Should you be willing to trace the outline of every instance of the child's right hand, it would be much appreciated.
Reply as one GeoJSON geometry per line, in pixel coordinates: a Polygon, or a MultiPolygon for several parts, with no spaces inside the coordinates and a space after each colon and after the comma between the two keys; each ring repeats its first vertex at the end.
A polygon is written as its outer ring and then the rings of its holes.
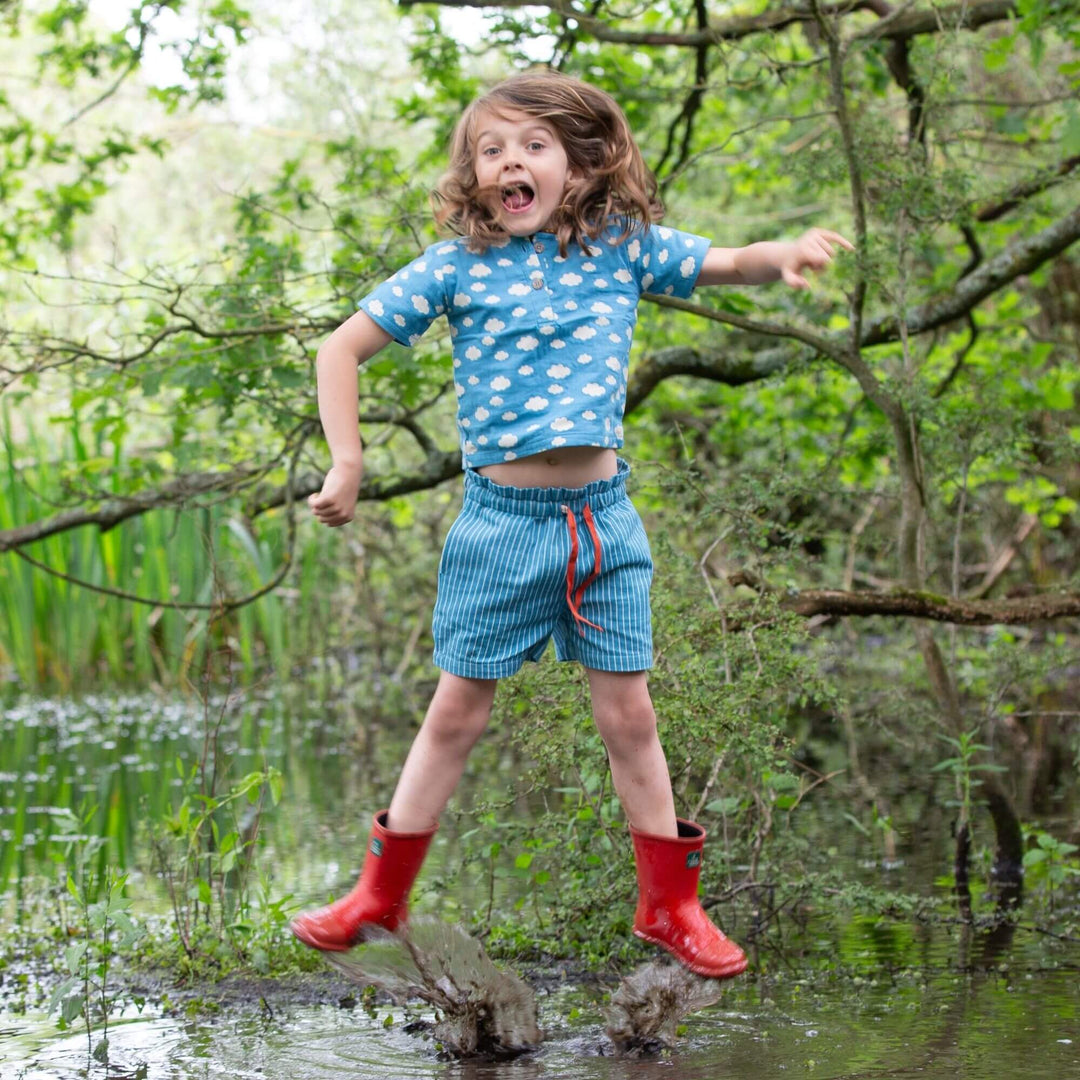
{"type": "Polygon", "coordinates": [[[340,526],[353,520],[362,474],[362,465],[353,467],[345,466],[334,466],[327,474],[320,492],[309,496],[308,503],[317,519],[324,524],[333,527],[340,526]]]}

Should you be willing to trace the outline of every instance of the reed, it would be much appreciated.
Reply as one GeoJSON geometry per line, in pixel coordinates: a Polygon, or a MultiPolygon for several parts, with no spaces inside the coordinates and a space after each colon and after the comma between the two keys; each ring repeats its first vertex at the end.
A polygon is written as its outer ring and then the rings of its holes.
{"type": "MultiPolygon", "coordinates": [[[[318,637],[311,623],[324,615],[316,605],[288,602],[275,592],[216,621],[209,634],[207,614],[113,598],[33,567],[11,552],[0,557],[0,677],[6,672],[28,688],[68,691],[100,683],[181,686],[199,669],[205,649],[228,639],[237,657],[240,679],[251,680],[271,671],[286,674],[318,637]]],[[[209,508],[152,511],[106,532],[89,527],[77,528],[28,546],[27,552],[56,572],[101,588],[118,590],[154,600],[211,602],[222,581],[233,597],[253,592],[275,574],[286,545],[285,515],[273,512],[260,519],[254,535],[235,504],[224,502],[209,508]]],[[[72,418],[46,426],[20,415],[20,438],[16,444],[10,402],[1,401],[0,527],[5,529],[51,516],[68,501],[56,462],[82,470],[115,460],[107,437],[72,418]]],[[[328,539],[314,530],[300,528],[295,566],[324,579],[334,563],[325,557],[328,539]]],[[[283,590],[298,601],[312,593],[309,581],[298,592],[283,590]]]]}

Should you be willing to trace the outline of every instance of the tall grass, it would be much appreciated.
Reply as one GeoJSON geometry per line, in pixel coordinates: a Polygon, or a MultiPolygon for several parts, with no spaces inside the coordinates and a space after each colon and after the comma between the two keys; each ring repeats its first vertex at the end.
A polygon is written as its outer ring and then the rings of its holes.
{"type": "MultiPolygon", "coordinates": [[[[71,690],[86,682],[120,682],[167,686],[181,684],[199,670],[207,647],[231,644],[241,677],[251,679],[271,670],[286,674],[299,650],[317,639],[307,620],[319,618],[318,606],[301,602],[313,584],[291,589],[298,569],[317,577],[328,561],[318,555],[323,536],[300,530],[305,550],[296,552],[296,567],[281,589],[225,616],[208,635],[206,611],[185,611],[106,596],[33,567],[13,553],[0,555],[0,677],[5,669],[27,687],[71,690]]],[[[217,582],[224,582],[231,597],[250,594],[275,574],[285,549],[286,525],[283,513],[273,512],[259,519],[256,535],[235,506],[226,502],[210,508],[151,511],[104,533],[91,525],[70,530],[27,546],[26,552],[53,570],[88,583],[158,601],[212,602],[217,582]]],[[[0,530],[51,517],[66,501],[52,462],[81,463],[113,455],[103,436],[72,422],[47,426],[20,416],[20,442],[14,441],[10,403],[2,401],[0,419],[3,458],[0,462],[0,530]]]]}

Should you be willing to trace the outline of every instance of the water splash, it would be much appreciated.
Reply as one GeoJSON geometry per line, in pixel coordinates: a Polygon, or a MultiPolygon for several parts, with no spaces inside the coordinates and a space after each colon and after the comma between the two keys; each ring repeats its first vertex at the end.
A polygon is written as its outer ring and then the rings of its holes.
{"type": "Polygon", "coordinates": [[[719,981],[698,976],[680,966],[661,962],[651,962],[623,979],[612,996],[610,1006],[605,1010],[606,1032],[620,1055],[641,1056],[654,1054],[674,1045],[679,1025],[688,1014],[716,1003],[721,997],[722,989],[719,981]]]}
{"type": "Polygon", "coordinates": [[[397,1004],[420,998],[437,1009],[432,1035],[452,1057],[511,1057],[533,1048],[542,1041],[534,992],[520,978],[497,969],[480,944],[458,927],[435,918],[412,918],[405,934],[399,935],[381,931],[347,953],[327,955],[353,981],[385,991],[397,1004]]]}

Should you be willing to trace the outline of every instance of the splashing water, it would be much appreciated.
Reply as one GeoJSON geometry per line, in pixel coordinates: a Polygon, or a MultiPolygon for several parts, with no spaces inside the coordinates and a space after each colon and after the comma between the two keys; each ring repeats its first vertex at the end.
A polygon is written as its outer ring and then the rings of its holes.
{"type": "Polygon", "coordinates": [[[418,998],[437,1008],[433,1034],[447,1052],[456,1057],[513,1057],[539,1045],[543,1038],[539,1025],[534,993],[521,979],[498,969],[485,953],[481,944],[456,926],[433,918],[413,918],[404,934],[374,931],[368,941],[346,953],[327,955],[352,981],[385,991],[396,1003],[418,998]]]}
{"type": "Polygon", "coordinates": [[[605,1011],[606,1031],[618,1053],[627,1056],[639,1056],[656,1053],[674,1045],[679,1025],[688,1014],[714,1004],[721,996],[721,984],[716,980],[698,976],[679,966],[660,962],[650,962],[622,980],[612,997],[610,1005],[605,1011]]]}

